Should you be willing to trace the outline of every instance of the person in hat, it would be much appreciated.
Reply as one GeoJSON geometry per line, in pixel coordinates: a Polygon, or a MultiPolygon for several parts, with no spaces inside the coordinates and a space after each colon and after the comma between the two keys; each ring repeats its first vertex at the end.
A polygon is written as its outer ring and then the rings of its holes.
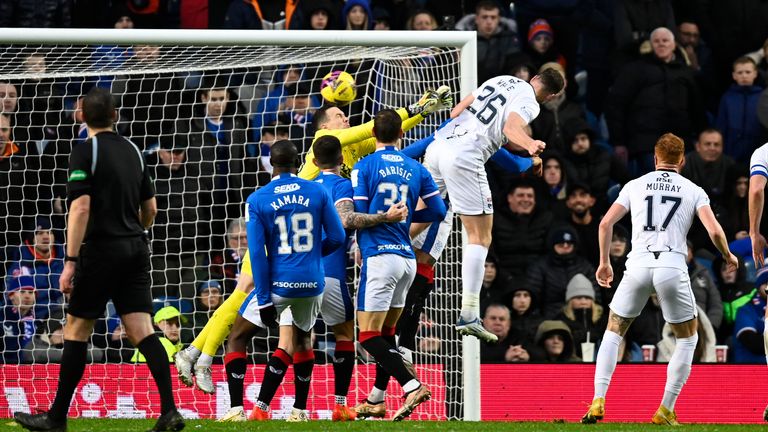
{"type": "Polygon", "coordinates": [[[307,6],[305,6],[305,17],[304,28],[310,30],[332,30],[336,28],[336,18],[338,15],[338,10],[331,4],[330,0],[314,0],[307,6]]]}
{"type": "Polygon", "coordinates": [[[33,233],[16,249],[12,253],[12,262],[8,269],[8,274],[14,277],[28,275],[34,278],[37,295],[37,301],[35,307],[35,314],[38,319],[45,319],[50,313],[52,308],[63,308],[64,297],[59,289],[59,279],[64,267],[64,250],[62,245],[56,244],[51,224],[50,218],[43,216],[38,216],[29,230],[33,233]]]}
{"type": "MultiPolygon", "coordinates": [[[[169,363],[173,362],[174,356],[182,347],[180,338],[182,322],[186,322],[186,318],[183,317],[178,309],[172,306],[166,306],[155,313],[153,320],[156,327],[160,330],[163,335],[159,338],[167,354],[169,363]]],[[[146,358],[137,348],[130,362],[139,363],[146,363],[146,358]]]]}
{"type": "Polygon", "coordinates": [[[24,357],[22,350],[31,342],[40,324],[35,317],[34,311],[36,291],[34,277],[25,275],[11,278],[7,281],[5,294],[6,300],[0,318],[2,325],[0,331],[2,335],[0,339],[2,351],[2,357],[5,363],[10,364],[22,362],[24,357]]]}
{"type": "Polygon", "coordinates": [[[581,182],[574,182],[568,185],[567,194],[566,205],[570,212],[568,222],[582,241],[580,251],[581,255],[585,257],[592,266],[597,266],[599,257],[598,230],[600,215],[595,213],[594,205],[595,207],[596,200],[589,185],[581,182]]]}
{"type": "MultiPolygon", "coordinates": [[[[544,258],[536,261],[529,267],[526,285],[532,290],[535,298],[539,299],[539,306],[545,319],[552,319],[559,313],[565,304],[565,297],[568,283],[574,275],[579,274],[585,275],[596,288],[594,277],[594,268],[584,257],[579,254],[579,238],[571,226],[562,226],[552,230],[548,237],[549,252],[544,258]]],[[[597,291],[594,298],[599,298],[597,291]]]]}
{"type": "Polygon", "coordinates": [[[535,339],[536,347],[531,350],[531,361],[545,363],[555,363],[576,362],[580,360],[575,354],[573,337],[569,328],[564,322],[557,320],[546,320],[541,323],[538,328],[535,339]]]}
{"type": "Polygon", "coordinates": [[[575,274],[568,283],[565,298],[566,304],[556,318],[566,323],[570,329],[575,345],[576,356],[582,357],[582,350],[581,343],[588,342],[597,344],[605,330],[608,317],[603,315],[603,307],[595,303],[595,289],[590,280],[582,274],[575,274]]]}
{"type": "Polygon", "coordinates": [[[524,284],[517,284],[500,297],[500,302],[509,307],[511,315],[511,321],[512,329],[517,333],[520,344],[524,347],[530,347],[535,345],[535,337],[538,327],[543,320],[540,312],[538,308],[538,302],[531,289],[524,284]]]}
{"type": "Polygon", "coordinates": [[[188,343],[201,332],[213,314],[223,302],[223,288],[221,283],[217,280],[212,279],[203,282],[199,285],[195,299],[195,308],[193,313],[189,317],[189,324],[188,328],[182,330],[182,342],[188,343]]]}

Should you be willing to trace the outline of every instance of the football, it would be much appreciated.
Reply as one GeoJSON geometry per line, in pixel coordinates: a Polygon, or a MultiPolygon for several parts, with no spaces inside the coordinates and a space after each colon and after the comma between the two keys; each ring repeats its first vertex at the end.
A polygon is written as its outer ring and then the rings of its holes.
{"type": "Polygon", "coordinates": [[[353,101],[356,97],[356,84],[354,78],[347,72],[337,70],[329,73],[323,78],[320,91],[322,96],[327,102],[342,106],[346,105],[353,101]]]}

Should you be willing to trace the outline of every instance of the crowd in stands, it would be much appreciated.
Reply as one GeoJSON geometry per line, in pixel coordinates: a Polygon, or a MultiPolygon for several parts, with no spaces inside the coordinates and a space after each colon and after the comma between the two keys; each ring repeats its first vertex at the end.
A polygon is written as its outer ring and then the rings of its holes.
{"type": "MultiPolygon", "coordinates": [[[[566,92],[542,106],[541,113],[530,125],[530,135],[547,143],[542,176],[508,174],[491,161],[487,167],[496,207],[492,244],[481,295],[485,326],[499,337],[499,344],[482,346],[483,362],[554,362],[591,361],[603,334],[613,290],[598,287],[594,275],[598,260],[597,227],[622,184],[653,169],[653,145],[660,135],[670,131],[685,139],[688,152],[682,174],[704,189],[741,262],[738,272],[729,273],[698,221],[689,235],[689,275],[699,309],[700,333],[696,361],[715,361],[715,345],[729,345],[728,361],[765,363],[762,335],[768,272],[755,272],[748,235],[747,197],[750,153],[768,140],[768,3],[758,0],[712,2],[671,0],[447,1],[419,0],[237,0],[225,1],[187,0],[45,0],[36,2],[0,1],[0,27],[36,27],[236,29],[387,31],[392,30],[468,30],[477,31],[478,84],[496,75],[511,74],[527,80],[543,68],[555,68],[567,78],[566,92]]],[[[119,100],[118,132],[131,139],[144,153],[154,178],[160,212],[150,232],[155,322],[171,355],[180,343],[188,343],[235,286],[247,243],[241,205],[252,190],[270,181],[269,144],[290,137],[306,151],[313,134],[312,113],[323,104],[318,91],[323,72],[306,65],[287,65],[271,69],[235,70],[217,75],[167,72],[62,79],[50,78],[0,81],[0,257],[3,277],[0,349],[4,363],[57,361],[61,353],[65,298],[57,287],[63,256],[68,151],[87,137],[78,108],[80,98],[93,86],[109,87],[119,100]]],[[[621,357],[626,361],[643,361],[643,346],[654,345],[654,361],[668,361],[674,340],[653,297],[629,330],[621,357]]],[[[98,323],[89,354],[93,361],[138,361],[113,308],[98,323]]],[[[94,65],[114,69],[153,64],[163,54],[163,46],[91,46],[94,65]]],[[[615,273],[613,289],[620,283],[631,244],[628,220],[615,229],[609,254],[615,273]]],[[[19,50],[19,68],[32,75],[46,72],[47,53],[19,50]]],[[[442,342],[427,329],[431,318],[425,315],[420,348],[439,354],[442,342]]],[[[344,108],[354,122],[366,118],[356,103],[344,108]]],[[[351,74],[364,73],[363,62],[349,64],[351,74]]]]}

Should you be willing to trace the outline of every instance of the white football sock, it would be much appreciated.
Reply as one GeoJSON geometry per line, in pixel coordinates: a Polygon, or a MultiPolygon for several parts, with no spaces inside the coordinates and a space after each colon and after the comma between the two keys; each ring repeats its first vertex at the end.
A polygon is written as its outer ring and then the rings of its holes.
{"type": "Polygon", "coordinates": [[[478,317],[477,312],[479,305],[479,300],[482,283],[485,271],[485,262],[489,249],[481,245],[473,244],[469,244],[463,249],[462,268],[462,304],[461,317],[466,321],[472,321],[478,317]]]}
{"type": "Polygon", "coordinates": [[[186,353],[190,358],[193,362],[197,360],[201,354],[202,352],[198,349],[192,345],[189,345],[185,350],[186,353]]]}
{"type": "Polygon", "coordinates": [[[692,336],[687,338],[677,338],[676,342],[676,346],[667,368],[667,380],[662,405],[671,411],[674,410],[675,403],[678,396],[690,374],[692,362],[698,339],[698,334],[692,336]]]}
{"type": "Polygon", "coordinates": [[[210,367],[212,365],[213,361],[213,357],[209,355],[202,353],[204,354],[201,354],[196,362],[196,366],[206,366],[210,367]]]}
{"type": "Polygon", "coordinates": [[[605,398],[606,393],[617,364],[618,358],[619,347],[623,338],[619,335],[611,331],[607,330],[604,335],[596,359],[596,368],[594,382],[595,393],[593,398],[605,398]]]}
{"type": "Polygon", "coordinates": [[[367,399],[371,403],[379,403],[385,401],[386,391],[384,390],[379,389],[374,386],[371,390],[371,391],[367,399]]]}

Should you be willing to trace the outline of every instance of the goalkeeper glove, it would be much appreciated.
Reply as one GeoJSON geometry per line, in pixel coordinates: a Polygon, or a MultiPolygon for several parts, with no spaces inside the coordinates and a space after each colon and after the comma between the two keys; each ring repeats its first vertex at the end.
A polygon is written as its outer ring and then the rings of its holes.
{"type": "Polygon", "coordinates": [[[435,112],[448,106],[452,105],[452,97],[450,94],[450,88],[447,86],[442,86],[435,90],[427,90],[421,98],[415,103],[410,105],[406,108],[410,117],[420,114],[425,117],[435,112]]]}
{"type": "Polygon", "coordinates": [[[260,319],[265,328],[268,327],[276,327],[278,323],[276,319],[277,317],[277,311],[275,307],[272,303],[267,304],[259,307],[259,311],[260,319]]]}

